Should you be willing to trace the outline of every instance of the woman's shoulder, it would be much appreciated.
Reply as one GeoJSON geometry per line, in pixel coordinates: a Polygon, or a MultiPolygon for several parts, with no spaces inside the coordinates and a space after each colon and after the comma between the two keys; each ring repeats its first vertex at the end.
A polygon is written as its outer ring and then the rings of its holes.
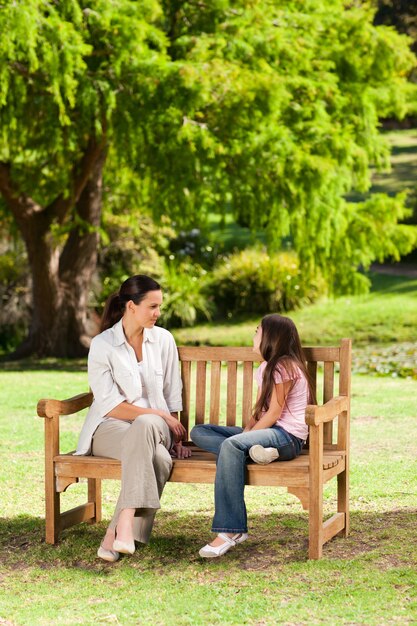
{"type": "Polygon", "coordinates": [[[175,340],[171,332],[164,328],[159,326],[155,326],[148,331],[151,337],[155,340],[162,342],[170,343],[171,342],[175,343],[175,340]]]}

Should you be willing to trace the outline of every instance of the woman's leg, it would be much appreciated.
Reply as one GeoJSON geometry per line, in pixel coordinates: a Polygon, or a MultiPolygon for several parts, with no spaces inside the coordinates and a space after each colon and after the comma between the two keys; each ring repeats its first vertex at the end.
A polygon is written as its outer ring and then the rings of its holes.
{"type": "Polygon", "coordinates": [[[122,483],[118,502],[103,545],[104,549],[112,549],[108,547],[117,527],[119,539],[130,543],[134,538],[141,541],[148,542],[156,510],[160,507],[160,496],[171,471],[172,461],[168,451],[171,444],[171,437],[169,429],[163,419],[156,415],[149,414],[138,417],[132,424],[109,418],[98,427],[93,440],[93,455],[106,456],[122,460],[122,483]],[[143,521],[132,521],[135,514],[143,521]]]}

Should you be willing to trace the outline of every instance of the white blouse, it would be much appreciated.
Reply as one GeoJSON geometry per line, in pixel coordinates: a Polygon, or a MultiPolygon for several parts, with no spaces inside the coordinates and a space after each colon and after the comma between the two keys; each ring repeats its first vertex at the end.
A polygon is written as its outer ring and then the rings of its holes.
{"type": "Polygon", "coordinates": [[[142,379],[145,384],[148,401],[150,407],[171,413],[182,411],[182,386],[177,348],[172,334],[165,329],[155,326],[151,329],[144,329],[143,345],[142,376],[140,375],[134,350],[127,341],[123,331],[122,320],[92,339],[88,360],[88,381],[94,396],[93,402],[89,410],[80,434],[76,455],[86,455],[91,453],[91,440],[96,429],[110,411],[124,401],[139,406],[143,395],[142,379]]]}

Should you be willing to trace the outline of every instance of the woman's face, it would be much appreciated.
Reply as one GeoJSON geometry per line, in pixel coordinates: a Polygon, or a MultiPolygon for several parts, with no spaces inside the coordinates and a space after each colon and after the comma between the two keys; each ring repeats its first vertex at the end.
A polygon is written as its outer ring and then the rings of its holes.
{"type": "Polygon", "coordinates": [[[139,304],[134,304],[133,301],[129,301],[127,307],[129,314],[132,315],[138,326],[145,328],[153,328],[161,314],[160,308],[162,303],[162,293],[159,289],[154,291],[149,291],[139,304]]]}
{"type": "Polygon", "coordinates": [[[254,352],[260,353],[260,347],[262,336],[262,328],[261,324],[259,324],[256,330],[253,340],[253,348],[254,352]]]}

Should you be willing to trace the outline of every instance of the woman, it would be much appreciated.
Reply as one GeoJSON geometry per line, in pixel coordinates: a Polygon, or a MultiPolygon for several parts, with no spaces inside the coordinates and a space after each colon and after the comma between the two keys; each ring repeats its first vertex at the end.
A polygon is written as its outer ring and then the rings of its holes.
{"type": "Polygon", "coordinates": [[[160,505],[160,498],[172,466],[171,453],[183,459],[191,454],[181,443],[187,432],[178,420],[178,413],[182,408],[181,394],[182,386],[179,372],[177,351],[174,339],[168,331],[155,325],[161,313],[162,295],[160,284],[145,275],[137,275],[125,280],[117,293],[110,296],[106,304],[101,325],[101,333],[92,340],[88,360],[88,379],[94,398],[80,435],[76,454],[110,457],[121,460],[122,472],[121,490],[114,514],[103,541],[98,550],[98,557],[111,562],[118,560],[119,553],[134,554],[135,540],[145,543],[149,541],[155,514],[160,505]]]}
{"type": "Polygon", "coordinates": [[[211,558],[220,556],[231,548],[247,539],[247,517],[244,499],[245,467],[249,457],[257,463],[264,464],[274,461],[289,461],[299,455],[309,431],[305,422],[305,409],[313,393],[305,363],[298,333],[294,323],[288,318],[273,314],[264,317],[254,336],[254,349],[264,359],[257,372],[258,394],[252,418],[244,430],[238,427],[227,427],[208,424],[195,426],[191,432],[191,438],[196,445],[218,456],[215,483],[215,513],[211,531],[219,533],[215,539],[200,550],[200,557],[211,558]]]}

